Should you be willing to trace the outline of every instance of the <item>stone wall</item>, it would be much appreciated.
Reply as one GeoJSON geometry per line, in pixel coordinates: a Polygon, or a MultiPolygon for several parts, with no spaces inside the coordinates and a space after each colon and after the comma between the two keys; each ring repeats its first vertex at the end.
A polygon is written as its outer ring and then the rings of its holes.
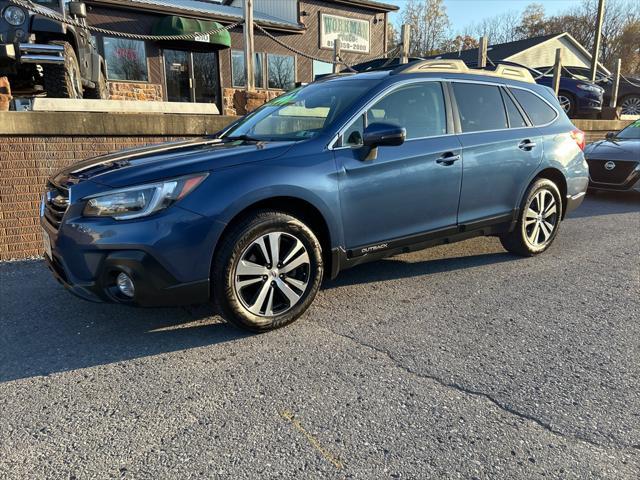
{"type": "Polygon", "coordinates": [[[140,83],[116,82],[109,82],[110,98],[112,100],[139,101],[163,101],[163,97],[162,86],[158,84],[140,83]]]}
{"type": "Polygon", "coordinates": [[[269,101],[279,96],[284,92],[280,90],[258,90],[249,93],[243,88],[223,88],[223,99],[224,109],[223,114],[232,116],[236,115],[241,116],[254,110],[269,101]]]}

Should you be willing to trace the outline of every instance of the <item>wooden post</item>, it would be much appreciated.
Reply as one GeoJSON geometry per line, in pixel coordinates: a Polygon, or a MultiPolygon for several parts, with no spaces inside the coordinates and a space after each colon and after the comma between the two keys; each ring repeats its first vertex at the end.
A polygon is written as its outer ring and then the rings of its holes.
{"type": "Polygon", "coordinates": [[[407,64],[409,60],[410,47],[411,31],[411,26],[408,24],[403,24],[401,28],[401,53],[400,64],[407,64]]]}
{"type": "Polygon", "coordinates": [[[619,92],[619,86],[621,74],[621,59],[618,59],[616,63],[613,82],[613,88],[611,97],[610,102],[610,107],[614,108],[617,107],[617,99],[619,92]]]}
{"type": "Polygon", "coordinates": [[[244,0],[244,22],[243,26],[244,32],[244,53],[245,61],[246,83],[246,89],[249,93],[255,91],[254,58],[255,58],[254,49],[253,20],[253,0],[244,0]]]}
{"type": "Polygon", "coordinates": [[[336,38],[334,42],[334,46],[333,61],[334,61],[333,68],[333,73],[336,74],[340,72],[342,66],[340,63],[336,63],[341,61],[341,42],[339,38],[336,38]]]}
{"type": "Polygon", "coordinates": [[[478,57],[477,64],[478,68],[485,68],[487,64],[488,37],[484,36],[480,38],[478,53],[478,57]]]}
{"type": "Polygon", "coordinates": [[[599,4],[596,25],[596,29],[593,50],[592,54],[591,75],[591,82],[595,82],[597,74],[598,67],[598,63],[600,51],[601,39],[602,27],[604,18],[605,0],[599,0],[599,4]]]}
{"type": "Polygon", "coordinates": [[[560,81],[562,74],[562,49],[557,49],[556,54],[554,68],[554,74],[553,76],[552,87],[557,97],[559,91],[560,81]]]}
{"type": "Polygon", "coordinates": [[[7,77],[0,77],[0,111],[8,111],[10,106],[10,102],[12,98],[10,85],[9,81],[7,77]]]}

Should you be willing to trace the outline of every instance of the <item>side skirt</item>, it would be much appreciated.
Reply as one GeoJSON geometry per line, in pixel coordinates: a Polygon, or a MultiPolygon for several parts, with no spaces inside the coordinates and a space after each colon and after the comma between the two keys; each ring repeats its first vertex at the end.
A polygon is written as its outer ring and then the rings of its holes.
{"type": "Polygon", "coordinates": [[[396,255],[420,250],[435,246],[463,241],[480,236],[493,236],[512,231],[517,221],[518,210],[514,210],[512,213],[484,219],[457,226],[391,240],[373,245],[368,245],[351,249],[336,248],[332,250],[332,264],[331,279],[335,278],[340,271],[365,263],[396,255]]]}

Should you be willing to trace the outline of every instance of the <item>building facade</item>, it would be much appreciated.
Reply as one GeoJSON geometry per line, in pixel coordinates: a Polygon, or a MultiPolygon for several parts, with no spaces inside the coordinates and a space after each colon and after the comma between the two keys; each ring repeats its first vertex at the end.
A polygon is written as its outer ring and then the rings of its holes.
{"type": "MultiPolygon", "coordinates": [[[[241,114],[293,87],[297,83],[311,82],[315,77],[332,72],[333,44],[335,38],[340,38],[345,62],[352,64],[384,56],[386,51],[388,14],[398,7],[368,0],[254,0],[254,21],[288,47],[282,46],[255,28],[255,58],[254,65],[256,92],[248,97],[245,91],[245,68],[243,27],[239,26],[213,36],[203,35],[192,41],[142,41],[97,35],[93,38],[105,59],[111,99],[214,103],[222,114],[241,114]]],[[[242,0],[209,1],[205,0],[87,0],[89,11],[87,20],[90,25],[121,32],[149,35],[174,35],[203,32],[240,21],[243,17],[242,0]]]]}

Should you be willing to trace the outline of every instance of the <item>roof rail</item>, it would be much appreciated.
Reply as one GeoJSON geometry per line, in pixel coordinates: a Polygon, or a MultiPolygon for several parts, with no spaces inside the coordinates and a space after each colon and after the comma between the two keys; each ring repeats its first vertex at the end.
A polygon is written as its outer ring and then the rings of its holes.
{"type": "Polygon", "coordinates": [[[495,70],[475,69],[470,69],[463,60],[456,59],[452,60],[444,59],[439,60],[429,60],[417,61],[398,67],[392,71],[392,74],[429,73],[462,73],[506,78],[531,83],[536,83],[530,72],[526,68],[508,65],[499,64],[495,70]]]}

